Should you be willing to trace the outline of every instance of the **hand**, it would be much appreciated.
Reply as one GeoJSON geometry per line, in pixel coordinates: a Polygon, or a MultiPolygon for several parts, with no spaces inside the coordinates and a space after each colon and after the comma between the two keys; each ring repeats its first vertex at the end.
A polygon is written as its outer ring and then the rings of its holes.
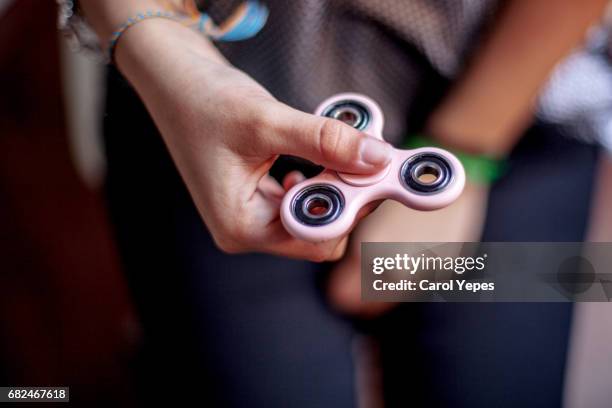
{"type": "Polygon", "coordinates": [[[281,186],[267,174],[279,154],[299,156],[332,169],[355,173],[370,173],[382,169],[391,159],[391,146],[337,121],[303,113],[279,102],[247,75],[229,65],[206,39],[172,21],[153,19],[139,23],[128,30],[119,42],[116,55],[119,67],[139,93],[156,123],[205,223],[221,249],[230,253],[258,251],[319,261],[336,259],[343,254],[347,241],[343,238],[320,244],[314,244],[296,240],[284,230],[279,217],[279,205],[285,190],[300,180],[299,175],[290,174],[281,186]]]}
{"type": "Polygon", "coordinates": [[[457,201],[445,208],[436,211],[424,212],[413,210],[393,201],[387,201],[366,219],[362,221],[351,237],[351,241],[346,256],[337,264],[332,272],[328,287],[328,294],[330,301],[335,308],[344,313],[364,317],[374,317],[383,313],[394,307],[395,303],[385,302],[361,302],[361,269],[360,252],[361,242],[467,242],[479,240],[484,222],[489,187],[467,183],[464,191],[457,201]]]}

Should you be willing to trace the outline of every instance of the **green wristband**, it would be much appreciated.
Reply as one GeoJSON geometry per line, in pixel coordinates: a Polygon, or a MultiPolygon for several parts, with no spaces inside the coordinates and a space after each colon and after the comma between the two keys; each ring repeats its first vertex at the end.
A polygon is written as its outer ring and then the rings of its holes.
{"type": "MultiPolygon", "coordinates": [[[[494,159],[489,157],[483,156],[473,155],[462,152],[446,149],[453,153],[460,161],[464,167],[468,180],[474,183],[481,184],[490,184],[496,181],[505,173],[507,165],[505,160],[494,159]]],[[[416,134],[410,136],[404,144],[404,148],[412,149],[426,147],[434,147],[445,148],[428,137],[416,134]]]]}

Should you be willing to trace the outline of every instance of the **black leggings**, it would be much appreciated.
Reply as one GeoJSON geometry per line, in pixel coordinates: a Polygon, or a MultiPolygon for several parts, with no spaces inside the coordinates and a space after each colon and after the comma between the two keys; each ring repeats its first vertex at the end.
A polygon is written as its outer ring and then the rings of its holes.
{"type": "MultiPolygon", "coordinates": [[[[116,73],[110,73],[104,131],[108,158],[108,199],[125,270],[142,323],[144,336],[143,352],[135,367],[143,396],[153,401],[190,395],[218,407],[351,407],[356,406],[354,372],[350,349],[355,327],[329,311],[319,290],[328,266],[256,254],[232,256],[219,252],[202,223],[152,121],[133,91],[116,73]],[[163,385],[179,386],[173,393],[163,385]]],[[[380,340],[384,370],[384,389],[389,406],[513,407],[520,406],[559,406],[571,312],[568,304],[405,304],[388,315],[363,327],[380,340]]],[[[514,167],[508,177],[492,190],[485,240],[526,240],[575,241],[583,238],[595,153],[595,149],[559,138],[554,130],[536,126],[514,155],[514,167]],[[539,173],[529,174],[525,167],[536,168],[539,173]]]]}

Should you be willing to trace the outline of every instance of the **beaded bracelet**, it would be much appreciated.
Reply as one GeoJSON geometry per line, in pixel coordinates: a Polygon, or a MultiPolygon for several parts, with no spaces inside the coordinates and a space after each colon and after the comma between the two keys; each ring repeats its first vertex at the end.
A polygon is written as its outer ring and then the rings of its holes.
{"type": "Polygon", "coordinates": [[[163,18],[178,21],[180,20],[178,16],[168,11],[148,11],[145,13],[140,13],[135,16],[130,18],[115,31],[111,36],[106,53],[110,61],[114,63],[114,54],[116,47],[118,41],[123,34],[127,29],[140,22],[152,18],[163,18]]]}
{"type": "Polygon", "coordinates": [[[112,63],[118,41],[127,29],[138,23],[151,18],[164,18],[177,21],[186,26],[196,30],[214,40],[226,42],[244,40],[252,37],[258,33],[266,23],[268,15],[268,9],[257,1],[247,1],[241,4],[231,16],[220,26],[215,25],[207,14],[199,12],[194,2],[190,0],[182,10],[171,8],[177,12],[168,10],[150,11],[131,17],[112,34],[107,50],[107,56],[112,63]]]}

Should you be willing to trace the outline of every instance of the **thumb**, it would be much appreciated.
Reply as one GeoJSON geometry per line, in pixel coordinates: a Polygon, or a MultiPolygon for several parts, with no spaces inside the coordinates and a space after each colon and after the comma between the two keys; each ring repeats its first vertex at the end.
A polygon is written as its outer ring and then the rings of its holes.
{"type": "Polygon", "coordinates": [[[278,150],[272,153],[297,156],[338,171],[360,174],[374,173],[385,167],[391,159],[392,153],[392,147],[387,143],[357,130],[350,126],[338,120],[316,116],[298,111],[280,103],[279,110],[274,116],[274,134],[271,148],[278,150]]]}

